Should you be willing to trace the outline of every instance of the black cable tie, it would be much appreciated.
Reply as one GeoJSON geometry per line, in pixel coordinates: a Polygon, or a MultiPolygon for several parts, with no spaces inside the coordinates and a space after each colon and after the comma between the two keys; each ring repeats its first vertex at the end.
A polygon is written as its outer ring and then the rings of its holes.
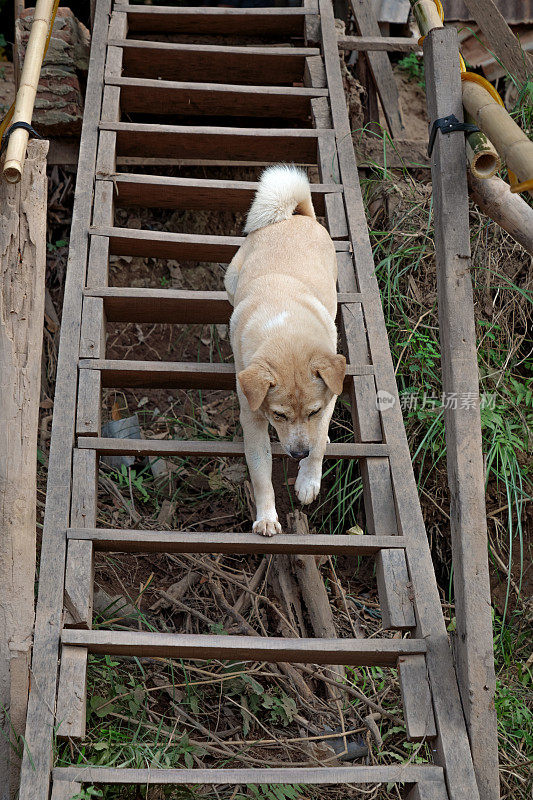
{"type": "Polygon", "coordinates": [[[431,128],[428,147],[428,157],[431,157],[433,150],[437,132],[438,129],[444,134],[460,131],[468,133],[479,132],[480,129],[475,124],[471,123],[459,122],[455,115],[451,113],[451,115],[435,120],[431,128]]]}
{"type": "Polygon", "coordinates": [[[19,121],[12,124],[5,132],[2,138],[0,149],[0,156],[3,155],[8,143],[9,138],[12,132],[17,129],[22,129],[27,130],[29,134],[35,138],[41,139],[45,138],[37,132],[29,123],[23,121],[19,121]]]}

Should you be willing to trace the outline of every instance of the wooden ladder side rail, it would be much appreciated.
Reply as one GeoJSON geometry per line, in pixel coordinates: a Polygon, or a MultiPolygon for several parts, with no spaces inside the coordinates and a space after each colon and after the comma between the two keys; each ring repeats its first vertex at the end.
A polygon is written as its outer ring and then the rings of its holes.
{"type": "MultiPolygon", "coordinates": [[[[32,685],[29,697],[25,743],[21,772],[19,800],[48,800],[49,792],[59,647],[63,602],[64,576],[66,556],[66,532],[70,512],[71,452],[75,426],[77,353],[80,333],[83,278],[85,274],[88,243],[88,231],[93,195],[93,182],[106,52],[103,47],[94,49],[90,61],[78,172],[77,191],[74,205],[62,322],[62,335],[58,358],[56,399],[49,464],[49,474],[40,566],[40,582],[37,606],[32,665],[32,685]]],[[[110,0],[98,0],[93,33],[93,40],[105,42],[111,4],[110,0]]]]}
{"type": "MultiPolygon", "coordinates": [[[[431,163],[434,203],[439,325],[442,357],[442,378],[444,395],[451,403],[445,402],[444,418],[447,449],[448,481],[451,499],[450,512],[454,587],[457,628],[453,642],[457,676],[468,729],[479,792],[483,800],[499,800],[498,741],[496,713],[494,704],[495,678],[485,499],[485,485],[479,402],[479,386],[474,307],[470,267],[470,239],[465,140],[462,135],[437,135],[431,163]]],[[[454,28],[432,30],[425,39],[424,48],[428,118],[433,120],[453,113],[461,121],[463,113],[457,34],[454,28]]]]}
{"type": "Polygon", "coordinates": [[[469,744],[455,674],[415,481],[406,434],[403,423],[386,329],[363,207],[337,51],[337,43],[333,13],[329,0],[320,0],[322,40],[339,161],[351,241],[353,246],[359,290],[365,294],[365,319],[372,361],[375,370],[377,387],[390,395],[394,402],[381,416],[385,441],[392,447],[389,458],[394,489],[399,530],[409,541],[407,556],[416,609],[416,635],[427,639],[428,647],[426,658],[438,735],[435,741],[438,761],[446,770],[446,781],[450,800],[480,800],[470,754],[469,744]]]}

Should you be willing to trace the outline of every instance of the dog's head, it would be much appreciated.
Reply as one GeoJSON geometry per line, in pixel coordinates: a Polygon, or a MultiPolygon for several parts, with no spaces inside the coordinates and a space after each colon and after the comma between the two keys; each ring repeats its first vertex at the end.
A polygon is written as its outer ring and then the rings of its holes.
{"type": "Polygon", "coordinates": [[[289,357],[253,360],[249,366],[238,374],[238,381],[252,411],[261,411],[276,430],[281,444],[290,457],[301,459],[308,456],[313,450],[317,440],[321,419],[325,409],[335,395],[341,394],[345,375],[346,363],[344,356],[319,350],[305,352],[304,348],[294,348],[289,357]]]}

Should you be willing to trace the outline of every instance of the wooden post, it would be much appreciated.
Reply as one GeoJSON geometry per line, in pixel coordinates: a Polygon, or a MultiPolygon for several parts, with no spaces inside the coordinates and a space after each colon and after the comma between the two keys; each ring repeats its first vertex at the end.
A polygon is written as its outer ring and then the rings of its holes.
{"type": "Polygon", "coordinates": [[[19,762],[8,742],[24,732],[29,679],[29,672],[34,616],[34,591],[36,544],[35,496],[36,488],[37,436],[45,291],[47,182],[46,175],[47,141],[31,141],[22,181],[17,186],[0,181],[0,534],[0,775],[7,780],[0,781],[0,800],[8,800],[16,788],[19,762]]]}
{"type": "MultiPolygon", "coordinates": [[[[470,246],[464,133],[437,133],[431,161],[435,218],[435,241],[438,288],[438,301],[449,484],[451,496],[451,528],[457,631],[455,642],[456,668],[480,796],[485,800],[498,800],[499,793],[497,734],[494,702],[495,676],[494,670],[483,465],[479,404],[479,393],[473,298],[470,274],[470,246]]],[[[424,40],[424,53],[429,122],[453,113],[461,121],[463,117],[457,34],[454,28],[433,29],[424,40]]]]}

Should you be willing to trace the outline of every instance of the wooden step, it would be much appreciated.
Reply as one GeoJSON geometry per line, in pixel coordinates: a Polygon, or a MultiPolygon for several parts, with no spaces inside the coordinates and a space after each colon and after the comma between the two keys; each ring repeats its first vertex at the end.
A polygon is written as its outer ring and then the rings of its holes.
{"type": "Polygon", "coordinates": [[[279,87],[238,85],[215,83],[182,82],[142,78],[120,77],[114,76],[107,81],[108,85],[120,86],[120,108],[123,114],[140,113],[155,115],[180,115],[193,116],[197,115],[283,118],[306,120],[310,125],[311,113],[311,100],[318,97],[327,97],[327,89],[314,89],[294,87],[279,87]]]}
{"type": "Polygon", "coordinates": [[[402,549],[406,547],[405,538],[398,536],[351,535],[305,535],[299,536],[282,534],[272,537],[265,537],[250,533],[132,530],[72,528],[67,531],[67,538],[77,540],[88,540],[92,542],[95,550],[110,552],[125,552],[146,553],[150,552],[183,553],[273,554],[288,553],[296,554],[370,556],[384,549],[402,549]]]}
{"type": "MultiPolygon", "coordinates": [[[[444,790],[443,770],[440,766],[408,764],[342,767],[337,766],[319,767],[278,767],[274,769],[147,769],[96,767],[92,766],[57,767],[53,769],[53,782],[76,782],[101,784],[178,785],[229,785],[302,784],[317,785],[395,783],[430,783],[441,784],[444,790]]],[[[416,795],[424,800],[445,800],[447,794],[416,795]]]]}
{"type": "MultiPolygon", "coordinates": [[[[220,236],[194,234],[174,233],[127,228],[98,226],[90,229],[90,234],[109,237],[109,255],[123,255],[184,260],[229,263],[239,248],[245,241],[244,237],[220,236]]],[[[336,240],[335,245],[338,252],[350,250],[349,242],[336,240]]]]}
{"type": "Polygon", "coordinates": [[[306,58],[321,55],[317,48],[267,47],[253,46],[243,47],[215,45],[183,44],[137,40],[112,40],[107,45],[123,49],[123,74],[128,77],[135,77],[196,82],[291,86],[295,83],[303,83],[306,58]]]}
{"type": "MultiPolygon", "coordinates": [[[[127,287],[105,287],[97,289],[84,289],[84,297],[102,297],[106,319],[110,322],[131,322],[185,324],[201,323],[200,324],[228,323],[233,309],[227,298],[226,291],[201,291],[127,287]]],[[[339,292],[337,305],[361,303],[363,298],[358,292],[339,292]]]]}
{"type": "Polygon", "coordinates": [[[318,13],[302,8],[280,8],[276,7],[249,9],[206,7],[193,7],[127,5],[123,7],[127,15],[129,33],[150,33],[241,36],[303,36],[305,16],[318,13]]]}
{"type": "Polygon", "coordinates": [[[263,637],[223,635],[181,634],[158,633],[139,631],[123,631],[63,629],[62,644],[86,647],[92,653],[114,655],[202,659],[236,659],[271,662],[312,663],[333,665],[337,664],[355,666],[396,666],[399,657],[426,653],[426,644],[423,640],[411,639],[344,639],[263,637]]]}
{"type": "Polygon", "coordinates": [[[152,157],[171,158],[241,160],[264,162],[286,161],[306,165],[317,163],[317,145],[319,136],[334,138],[331,130],[278,128],[244,128],[205,126],[189,126],[120,122],[100,122],[100,129],[116,132],[116,156],[137,156],[149,153],[152,157]]]}
{"type": "MultiPolygon", "coordinates": [[[[79,368],[83,370],[98,370],[101,375],[101,385],[105,388],[138,388],[228,390],[235,390],[235,366],[231,363],[181,362],[166,362],[86,358],[79,361],[79,368]]],[[[345,391],[349,390],[353,376],[373,375],[373,367],[369,365],[348,365],[346,370],[345,391]]]]}
{"type": "MultiPolygon", "coordinates": [[[[219,210],[242,213],[248,211],[258,187],[258,182],[225,180],[203,180],[195,178],[180,178],[130,173],[118,173],[112,177],[115,189],[115,204],[119,206],[135,206],[178,209],[219,210]]],[[[324,216],[325,212],[324,196],[329,194],[342,193],[343,187],[338,184],[311,184],[311,192],[314,209],[318,216],[324,216]]]]}
{"type": "MultiPolygon", "coordinates": [[[[143,440],[104,438],[86,436],[78,439],[78,447],[82,449],[91,449],[103,455],[133,455],[138,457],[157,456],[197,457],[201,456],[218,457],[222,456],[231,457],[244,457],[244,443],[216,440],[143,440]]],[[[389,455],[389,448],[386,444],[360,443],[334,443],[327,446],[324,458],[337,459],[356,459],[385,457],[389,455]]],[[[279,443],[273,442],[272,447],[272,455],[276,457],[288,456],[279,443]]]]}

